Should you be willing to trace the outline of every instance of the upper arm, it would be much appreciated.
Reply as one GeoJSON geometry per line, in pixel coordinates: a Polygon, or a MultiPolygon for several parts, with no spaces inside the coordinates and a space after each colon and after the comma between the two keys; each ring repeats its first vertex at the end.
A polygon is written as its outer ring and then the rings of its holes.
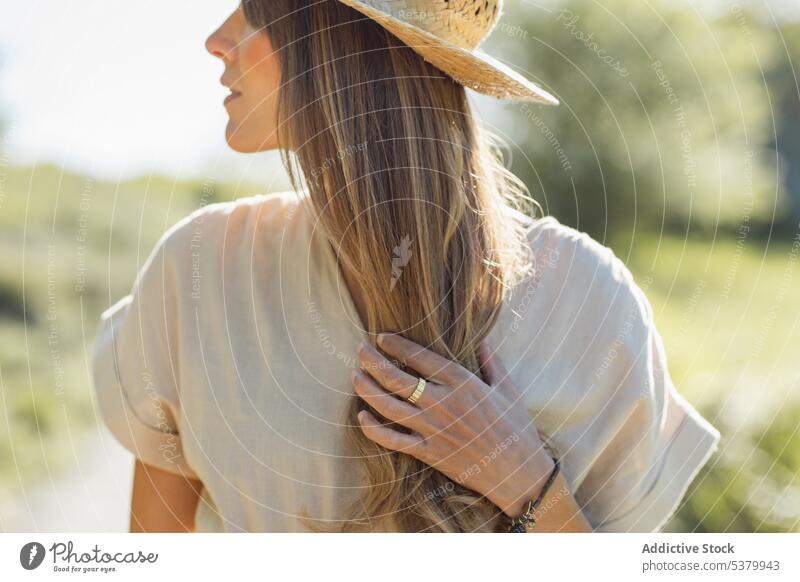
{"type": "Polygon", "coordinates": [[[136,459],[134,472],[130,522],[130,532],[191,532],[195,530],[195,515],[203,485],[199,480],[186,478],[169,471],[165,471],[136,459]]]}
{"type": "Polygon", "coordinates": [[[611,331],[617,333],[611,346],[615,354],[595,386],[608,404],[593,423],[592,431],[602,444],[578,492],[586,504],[587,515],[597,531],[616,532],[659,531],[676,510],[689,485],[717,447],[721,434],[683,398],[675,386],[669,372],[664,344],[653,318],[652,308],[643,290],[637,286],[620,260],[612,256],[621,275],[620,304],[626,307],[618,312],[625,317],[613,318],[611,331]]]}
{"type": "Polygon", "coordinates": [[[99,321],[92,360],[94,389],[101,417],[117,440],[132,453],[136,460],[131,507],[131,531],[191,531],[194,527],[194,515],[202,485],[200,479],[184,454],[184,433],[191,433],[191,427],[183,416],[181,401],[179,324],[180,318],[180,295],[177,253],[184,241],[173,228],[162,237],[142,268],[130,293],[104,312],[99,321]]]}
{"type": "Polygon", "coordinates": [[[534,421],[544,428],[548,443],[564,460],[564,472],[574,490],[575,498],[594,531],[654,531],[661,528],[676,509],[692,480],[716,448],[721,434],[679,394],[669,373],[663,341],[654,321],[652,306],[627,267],[610,249],[587,235],[548,217],[535,223],[530,239],[536,260],[535,276],[524,289],[519,305],[520,314],[511,328],[512,336],[521,329],[529,330],[535,344],[519,346],[535,363],[526,390],[527,405],[534,421]],[[527,317],[524,327],[518,321],[527,317]]]}
{"type": "Polygon", "coordinates": [[[101,416],[111,432],[135,457],[152,466],[194,479],[198,478],[183,453],[181,392],[180,387],[180,297],[177,251],[175,247],[182,244],[182,239],[176,239],[174,228],[162,237],[138,274],[130,293],[102,313],[98,326],[92,359],[94,390],[101,416]]]}

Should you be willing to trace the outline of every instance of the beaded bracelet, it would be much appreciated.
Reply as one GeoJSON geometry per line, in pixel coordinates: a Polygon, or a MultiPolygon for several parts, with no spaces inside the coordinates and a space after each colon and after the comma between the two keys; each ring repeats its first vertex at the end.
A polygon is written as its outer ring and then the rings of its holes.
{"type": "Polygon", "coordinates": [[[558,458],[553,458],[554,463],[554,467],[546,483],[535,500],[529,500],[526,511],[519,517],[513,519],[509,531],[513,533],[526,533],[529,528],[533,528],[536,524],[534,512],[538,507],[547,493],[550,487],[555,480],[560,470],[560,464],[558,458]]]}

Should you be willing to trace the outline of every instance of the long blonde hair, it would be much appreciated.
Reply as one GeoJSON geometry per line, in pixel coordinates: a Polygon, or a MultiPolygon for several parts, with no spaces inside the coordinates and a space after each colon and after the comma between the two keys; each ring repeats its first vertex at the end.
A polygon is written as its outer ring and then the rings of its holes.
{"type": "MultiPolygon", "coordinates": [[[[334,0],[299,3],[295,0],[245,0],[242,7],[250,24],[267,33],[281,63],[282,84],[279,97],[279,139],[284,162],[296,189],[304,179],[310,200],[346,270],[356,275],[367,300],[366,330],[370,338],[383,331],[395,331],[480,375],[476,349],[495,324],[507,290],[529,272],[533,265],[524,241],[523,225],[506,212],[506,207],[522,208],[531,201],[522,183],[505,168],[496,138],[477,124],[463,88],[370,19],[334,0]],[[402,272],[398,275],[396,247],[401,249],[402,272]]],[[[497,531],[503,523],[502,512],[487,499],[410,456],[382,448],[364,436],[355,415],[366,407],[379,419],[399,430],[354,394],[346,422],[349,441],[361,460],[370,486],[366,495],[350,507],[337,531],[388,529],[437,532],[497,531]]],[[[305,518],[312,530],[332,529],[305,518]]]]}

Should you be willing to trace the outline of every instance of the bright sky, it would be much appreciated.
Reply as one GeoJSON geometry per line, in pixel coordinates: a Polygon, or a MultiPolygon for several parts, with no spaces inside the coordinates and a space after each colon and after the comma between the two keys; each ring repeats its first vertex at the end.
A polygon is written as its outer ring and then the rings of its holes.
{"type": "Polygon", "coordinates": [[[6,127],[3,148],[12,163],[49,162],[75,170],[114,179],[140,173],[161,172],[177,177],[200,176],[266,178],[274,175],[279,164],[274,154],[246,156],[229,151],[223,137],[227,117],[222,102],[227,91],[218,83],[224,65],[205,51],[204,40],[238,4],[238,0],[68,0],[27,0],[4,3],[0,25],[0,118],[6,127]]]}
{"type": "MultiPolygon", "coordinates": [[[[0,25],[0,118],[7,127],[0,156],[15,163],[51,162],[69,169],[114,179],[141,173],[159,172],[176,177],[250,178],[265,183],[284,179],[276,153],[245,155],[233,153],[224,142],[226,115],[222,103],[226,90],[218,84],[224,65],[205,51],[204,40],[238,4],[238,0],[20,0],[4,3],[0,25]]],[[[796,0],[767,0],[771,6],[797,6],[796,0]]],[[[555,0],[519,0],[532,5],[547,4],[555,0]]],[[[476,99],[479,106],[494,100],[476,99]]]]}
{"type": "MultiPolygon", "coordinates": [[[[0,142],[0,158],[21,164],[48,162],[72,170],[114,180],[138,174],[156,172],[179,178],[252,179],[269,186],[288,185],[277,152],[254,155],[236,154],[225,145],[224,130],[227,118],[222,102],[227,92],[219,83],[224,65],[205,51],[204,41],[239,4],[238,0],[21,0],[5,2],[0,19],[0,120],[7,129],[0,142]]],[[[495,99],[472,96],[481,111],[496,107],[495,99]]]]}

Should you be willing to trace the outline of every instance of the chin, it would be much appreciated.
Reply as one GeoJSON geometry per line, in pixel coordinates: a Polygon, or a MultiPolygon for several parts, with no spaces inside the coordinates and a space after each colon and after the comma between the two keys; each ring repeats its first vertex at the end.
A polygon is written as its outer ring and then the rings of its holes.
{"type": "Polygon", "coordinates": [[[229,147],[234,151],[238,153],[255,153],[259,150],[240,143],[235,140],[228,139],[227,142],[229,147]]]}
{"type": "Polygon", "coordinates": [[[226,132],[226,142],[231,149],[239,153],[255,153],[273,150],[278,148],[278,144],[273,143],[273,139],[265,141],[260,141],[252,138],[252,136],[248,136],[231,123],[229,123],[226,132]]]}
{"type": "Polygon", "coordinates": [[[231,149],[239,153],[251,153],[255,151],[252,144],[248,143],[249,142],[243,134],[233,123],[229,123],[226,129],[226,133],[225,138],[228,145],[231,149]]]}

